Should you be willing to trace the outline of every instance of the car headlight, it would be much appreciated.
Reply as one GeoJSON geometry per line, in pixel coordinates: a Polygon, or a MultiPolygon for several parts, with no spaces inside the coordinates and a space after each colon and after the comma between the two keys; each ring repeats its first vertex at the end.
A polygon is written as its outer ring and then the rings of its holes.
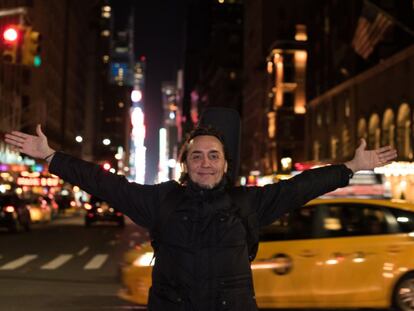
{"type": "Polygon", "coordinates": [[[147,252],[137,258],[133,263],[134,266],[142,267],[143,266],[153,266],[154,264],[155,259],[154,256],[154,252],[147,252]]]}
{"type": "Polygon", "coordinates": [[[6,206],[5,208],[5,212],[12,213],[16,210],[15,209],[13,206],[6,206]]]}

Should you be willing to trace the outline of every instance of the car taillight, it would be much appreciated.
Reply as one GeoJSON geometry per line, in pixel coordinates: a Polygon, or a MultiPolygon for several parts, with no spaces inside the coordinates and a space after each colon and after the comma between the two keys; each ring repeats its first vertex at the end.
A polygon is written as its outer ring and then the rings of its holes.
{"type": "Polygon", "coordinates": [[[15,210],[16,209],[12,206],[6,206],[4,210],[6,211],[4,212],[13,213],[15,210]]]}

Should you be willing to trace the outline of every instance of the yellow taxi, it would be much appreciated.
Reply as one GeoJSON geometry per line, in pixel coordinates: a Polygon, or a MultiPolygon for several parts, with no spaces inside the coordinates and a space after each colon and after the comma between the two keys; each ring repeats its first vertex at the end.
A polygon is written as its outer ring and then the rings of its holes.
{"type": "MultiPolygon", "coordinates": [[[[414,310],[414,204],[381,200],[348,198],[315,199],[303,207],[283,216],[274,223],[262,230],[257,256],[251,265],[253,273],[257,303],[260,309],[274,308],[278,309],[301,308],[392,308],[396,310],[414,310]]],[[[153,252],[150,244],[144,244],[125,253],[122,273],[123,289],[119,292],[122,298],[143,305],[147,303],[153,260],[153,252]]]]}
{"type": "Polygon", "coordinates": [[[25,199],[25,203],[28,209],[29,209],[31,222],[35,223],[36,222],[50,222],[52,218],[52,208],[48,203],[45,198],[41,196],[34,195],[30,197],[25,199]]]}

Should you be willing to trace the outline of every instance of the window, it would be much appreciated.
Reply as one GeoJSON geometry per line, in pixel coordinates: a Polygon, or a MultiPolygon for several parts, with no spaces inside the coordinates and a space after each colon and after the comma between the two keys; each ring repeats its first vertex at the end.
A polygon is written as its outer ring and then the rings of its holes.
{"type": "Polygon", "coordinates": [[[295,73],[294,58],[294,54],[284,54],[283,59],[283,67],[284,71],[283,76],[284,74],[283,81],[286,82],[294,82],[295,80],[295,73]]]}
{"type": "Polygon", "coordinates": [[[372,235],[389,233],[386,219],[384,211],[378,207],[354,203],[356,204],[325,204],[318,207],[318,214],[321,220],[321,225],[316,235],[320,237],[335,237],[358,236],[372,235]]]}
{"type": "Polygon", "coordinates": [[[306,206],[299,209],[284,215],[271,225],[263,228],[260,234],[260,241],[294,240],[305,239],[309,239],[313,238],[314,217],[315,209],[311,207],[306,206]]]}
{"type": "Polygon", "coordinates": [[[293,108],[294,106],[294,93],[290,92],[284,92],[283,95],[283,107],[288,108],[293,108]]]}
{"type": "Polygon", "coordinates": [[[392,213],[396,220],[398,225],[398,232],[402,232],[406,233],[413,232],[414,230],[414,213],[412,212],[396,209],[391,208],[390,211],[392,213]]]}

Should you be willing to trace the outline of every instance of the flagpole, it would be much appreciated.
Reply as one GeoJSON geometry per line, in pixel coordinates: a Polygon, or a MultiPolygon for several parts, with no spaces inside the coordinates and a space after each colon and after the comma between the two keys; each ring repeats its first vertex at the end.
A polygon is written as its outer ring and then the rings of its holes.
{"type": "Polygon", "coordinates": [[[388,18],[393,21],[396,25],[409,34],[413,37],[414,37],[414,31],[410,28],[396,19],[395,17],[391,15],[387,12],[381,8],[374,4],[368,0],[364,0],[365,5],[369,5],[378,10],[388,18]]]}

